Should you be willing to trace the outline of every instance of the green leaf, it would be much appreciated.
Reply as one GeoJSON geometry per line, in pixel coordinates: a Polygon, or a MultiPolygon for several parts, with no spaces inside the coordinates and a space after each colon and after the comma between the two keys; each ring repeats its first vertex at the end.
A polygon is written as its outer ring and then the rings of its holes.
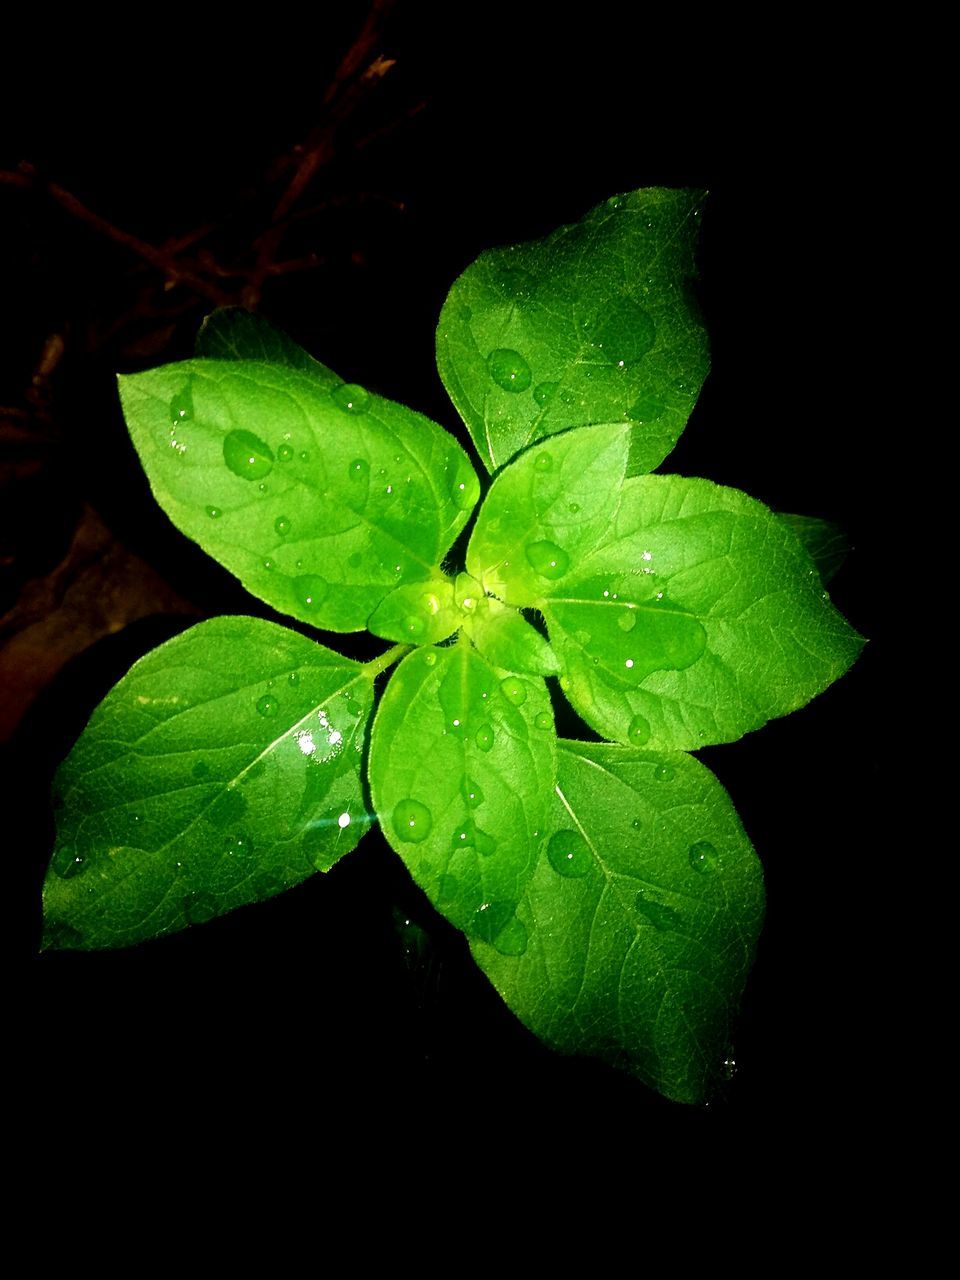
{"type": "Polygon", "coordinates": [[[566,432],[525,453],[499,473],[483,503],[467,551],[467,568],[486,590],[513,605],[534,605],[550,582],[563,576],[570,564],[598,544],[614,516],[627,463],[629,427],[613,424],[566,432]]]}
{"type": "Polygon", "coordinates": [[[443,429],[405,407],[351,385],[326,382],[295,367],[239,360],[194,360],[119,379],[129,429],[157,499],[178,528],[196,541],[269,605],[320,628],[342,631],[361,630],[378,603],[398,585],[429,578],[466,522],[479,494],[479,484],[465,453],[443,429]]]}
{"type": "Polygon", "coordinates": [[[421,648],[405,658],[391,678],[377,712],[371,736],[369,779],[374,805],[386,837],[430,899],[456,926],[505,950],[520,951],[524,944],[524,933],[513,912],[535,864],[555,781],[556,742],[549,696],[542,680],[516,676],[492,666],[464,640],[452,648],[421,648]]]}
{"type": "Polygon", "coordinates": [[[195,355],[199,359],[254,361],[287,366],[305,372],[323,384],[326,391],[333,391],[343,382],[338,376],[314,358],[285,334],[261,316],[253,314],[240,307],[218,309],[206,317],[199,332],[195,345],[195,355]]]}
{"type": "Polygon", "coordinates": [[[594,1055],[635,1075],[670,1098],[694,1104],[712,1093],[730,1043],[731,1025],[751,962],[764,911],[761,869],[726,792],[708,769],[683,753],[648,753],[618,746],[563,741],[558,758],[559,780],[548,839],[516,911],[529,940],[523,955],[504,955],[482,941],[472,942],[474,956],[510,1008],[539,1037],[562,1052],[594,1055]]]}
{"type": "Polygon", "coordinates": [[[246,903],[267,898],[330,866],[354,847],[371,822],[362,795],[359,767],[373,693],[372,671],[276,624],[244,616],[204,621],[140,659],[99,706],[54,780],[59,802],[56,845],[44,890],[47,946],[90,949],[125,946],[206,920],[246,903]]]}
{"type": "Polygon", "coordinates": [[[464,621],[464,630],[478,650],[490,664],[512,672],[544,676],[558,674],[559,666],[547,640],[513,608],[490,596],[485,596],[478,599],[474,612],[464,621]]]}
{"type": "Polygon", "coordinates": [[[432,578],[398,587],[381,602],[368,621],[368,627],[376,635],[399,642],[432,645],[447,638],[460,627],[462,613],[454,598],[454,582],[440,573],[432,578]]]}
{"type": "Polygon", "coordinates": [[[436,339],[439,372],[489,471],[494,471],[531,442],[573,426],[610,422],[631,424],[631,475],[653,469],[673,447],[691,412],[709,366],[707,337],[687,283],[695,276],[694,250],[703,191],[652,188],[614,197],[591,211],[581,222],[561,228],[543,240],[484,252],[454,283],[441,314],[436,339]]]}
{"type": "MultiPolygon", "coordinates": [[[[554,447],[553,441],[530,450],[498,478],[483,506],[468,549],[468,565],[485,586],[512,603],[541,608],[562,673],[561,686],[577,711],[600,735],[628,745],[684,750],[733,739],[801,706],[839,677],[853,662],[863,641],[829,602],[812,562],[791,529],[761,504],[738,491],[697,479],[657,475],[634,477],[614,486],[603,475],[584,477],[576,496],[610,515],[602,532],[585,545],[550,521],[563,506],[562,488],[548,513],[533,524],[525,548],[520,533],[524,501],[538,505],[511,476],[514,471],[536,477],[539,454],[554,447]]],[[[589,439],[602,428],[569,433],[589,439]]]]}
{"type": "Polygon", "coordinates": [[[835,576],[845,561],[850,550],[849,540],[843,529],[834,523],[818,518],[777,512],[777,517],[795,533],[816,566],[822,582],[826,585],[835,576]]]}

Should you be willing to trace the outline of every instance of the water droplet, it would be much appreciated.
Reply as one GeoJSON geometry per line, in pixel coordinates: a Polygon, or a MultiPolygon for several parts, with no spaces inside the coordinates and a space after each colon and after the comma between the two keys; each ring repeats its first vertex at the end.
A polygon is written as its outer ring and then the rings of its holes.
{"type": "Polygon", "coordinates": [[[300,675],[297,671],[293,671],[288,676],[288,684],[294,687],[298,686],[300,682],[300,675]]]}
{"type": "Polygon", "coordinates": [[[210,767],[206,762],[201,760],[194,764],[191,772],[193,777],[199,780],[208,777],[210,773],[210,767]]]}
{"type": "Polygon", "coordinates": [[[438,884],[438,903],[450,903],[458,899],[460,887],[457,878],[448,874],[440,876],[438,884]]]}
{"type": "Polygon", "coordinates": [[[484,796],[482,791],[478,784],[471,779],[467,778],[464,783],[462,789],[462,795],[465,802],[470,808],[475,808],[483,803],[484,796]]]}
{"type": "Polygon", "coordinates": [[[342,410],[352,413],[364,413],[369,406],[370,398],[369,393],[362,387],[356,384],[344,383],[332,393],[334,401],[342,410]]]}
{"type": "Polygon", "coordinates": [[[508,701],[517,706],[521,705],[525,702],[527,694],[527,689],[525,683],[517,677],[509,677],[501,682],[500,688],[504,696],[508,701]]]}
{"type": "Polygon", "coordinates": [[[606,203],[608,208],[612,210],[617,210],[621,208],[625,201],[625,197],[621,195],[616,195],[609,197],[606,203]]]}
{"type": "Polygon", "coordinates": [[[207,811],[207,817],[212,824],[221,829],[235,826],[242,815],[247,811],[247,798],[239,791],[233,788],[228,788],[217,799],[207,811]]]}
{"type": "Polygon", "coordinates": [[[562,548],[549,541],[539,541],[527,545],[525,551],[527,559],[538,575],[551,580],[556,580],[563,576],[569,566],[569,556],[562,548]]]}
{"type": "Polygon", "coordinates": [[[646,354],[655,345],[656,327],[650,314],[630,299],[622,298],[603,312],[592,335],[592,344],[601,351],[605,360],[618,367],[623,368],[634,363],[646,354]]]}
{"type": "Polygon", "coordinates": [[[414,639],[423,634],[425,630],[425,623],[423,619],[412,615],[406,618],[404,622],[404,631],[406,635],[414,639]]]}
{"type": "Polygon", "coordinates": [[[550,400],[557,390],[558,382],[547,381],[539,384],[533,388],[533,396],[537,404],[542,407],[550,400]]]}
{"type": "Polygon", "coordinates": [[[402,842],[419,843],[426,839],[432,827],[432,814],[426,806],[414,799],[409,798],[399,802],[393,811],[393,823],[397,836],[402,842]]]}
{"type": "Polygon", "coordinates": [[[249,858],[254,853],[254,845],[249,836],[242,832],[225,837],[223,844],[223,851],[226,856],[244,859],[249,858]]]}
{"type": "Polygon", "coordinates": [[[654,770],[654,778],[658,781],[671,781],[674,775],[674,770],[672,766],[667,764],[660,764],[654,770]]]}
{"type": "Polygon", "coordinates": [[[719,861],[719,855],[714,845],[707,841],[698,841],[690,847],[688,856],[691,867],[696,871],[703,874],[708,874],[716,871],[719,861]]]}
{"type": "Polygon", "coordinates": [[[347,562],[348,566],[352,568],[359,568],[363,561],[363,556],[359,553],[353,553],[348,557],[347,562]]]}
{"type": "Polygon", "coordinates": [[[55,874],[62,879],[71,879],[83,873],[89,865],[85,856],[77,852],[73,847],[65,846],[59,846],[55,851],[50,864],[55,874]]]}
{"type": "Polygon", "coordinates": [[[494,940],[493,945],[499,953],[509,956],[518,956],[525,953],[528,943],[528,936],[527,929],[515,915],[501,930],[494,940]]]}
{"type": "Polygon", "coordinates": [[[171,419],[176,426],[192,418],[193,414],[192,394],[189,382],[182,390],[173,397],[170,403],[170,411],[171,419]]]}
{"type": "Polygon", "coordinates": [[[731,1049],[724,1059],[721,1066],[721,1074],[723,1079],[727,1081],[732,1081],[736,1075],[737,1069],[737,1064],[731,1049]]]}
{"type": "Polygon", "coordinates": [[[286,517],[280,516],[274,521],[274,526],[276,533],[282,537],[286,536],[290,533],[291,527],[291,521],[286,517]]]}
{"type": "Polygon", "coordinates": [[[504,390],[515,393],[520,393],[527,390],[531,382],[531,371],[525,359],[517,351],[501,348],[491,352],[487,360],[488,370],[493,381],[504,390]]]}
{"type": "Polygon", "coordinates": [[[550,730],[553,726],[553,719],[549,712],[544,711],[537,714],[534,721],[536,727],[541,730],[550,730]]]}
{"type": "Polygon", "coordinates": [[[506,266],[500,269],[497,280],[497,285],[504,296],[513,301],[524,301],[531,297],[536,287],[536,280],[532,275],[521,267],[506,266]]]}
{"type": "Polygon", "coordinates": [[[258,485],[258,490],[261,494],[267,492],[267,486],[262,483],[258,485]]]}
{"type": "Polygon", "coordinates": [[[636,611],[630,608],[627,608],[622,610],[618,610],[617,623],[620,630],[627,633],[633,630],[636,624],[636,611]]]}
{"type": "Polygon", "coordinates": [[[267,571],[272,571],[275,566],[275,562],[271,559],[268,558],[263,561],[263,568],[267,571]]]}
{"type": "Polygon", "coordinates": [[[429,650],[424,655],[424,662],[427,666],[432,667],[436,664],[437,656],[433,650],[429,650]]]}
{"type": "Polygon", "coordinates": [[[215,519],[220,518],[222,514],[222,510],[214,506],[207,506],[205,509],[206,513],[210,518],[215,519]]]}
{"type": "Polygon", "coordinates": [[[299,452],[299,459],[303,462],[308,461],[309,457],[308,451],[304,450],[299,452]]]}
{"type": "Polygon", "coordinates": [[[311,610],[315,609],[322,603],[329,591],[329,585],[326,580],[316,575],[305,575],[293,579],[292,586],[297,602],[300,607],[311,610]]]}
{"type": "Polygon", "coordinates": [[[274,456],[268,445],[253,433],[245,430],[234,430],[229,433],[222,444],[225,463],[234,474],[249,481],[260,480],[272,471],[274,456]]]}
{"type": "Polygon", "coordinates": [[[488,857],[495,853],[497,846],[494,838],[476,826],[472,819],[467,818],[454,830],[453,843],[455,849],[469,847],[474,848],[481,856],[488,857]]]}
{"type": "Polygon", "coordinates": [[[277,714],[279,707],[277,699],[269,695],[264,695],[256,702],[256,709],[259,714],[264,717],[271,717],[277,714]]]}
{"type": "Polygon", "coordinates": [[[640,830],[643,825],[642,819],[638,817],[634,817],[631,822],[631,827],[635,830],[640,830]]]}
{"type": "Polygon", "coordinates": [[[283,443],[278,447],[276,456],[279,461],[284,462],[292,460],[294,456],[294,449],[288,443],[283,443]]]}
{"type": "Polygon", "coordinates": [[[568,506],[569,511],[574,514],[578,513],[581,509],[580,504],[574,502],[570,502],[568,506]]]}
{"type": "Polygon", "coordinates": [[[665,406],[654,397],[647,395],[637,400],[627,411],[627,417],[632,420],[640,422],[648,422],[658,420],[665,413],[665,406]]]}
{"type": "Polygon", "coordinates": [[[628,741],[635,746],[642,746],[648,742],[651,734],[651,729],[648,721],[642,716],[638,714],[631,719],[627,731],[628,741]]]}
{"type": "Polygon", "coordinates": [[[356,482],[364,481],[368,479],[370,470],[369,463],[364,459],[357,458],[349,464],[348,473],[350,480],[356,482]]]}
{"type": "Polygon", "coordinates": [[[553,466],[553,458],[549,453],[543,452],[539,452],[534,464],[534,469],[539,472],[546,472],[551,470],[553,466]]]}
{"type": "Polygon", "coordinates": [[[201,924],[213,919],[217,914],[217,902],[211,895],[203,893],[194,893],[189,895],[184,899],[183,908],[188,922],[192,924],[201,924]]]}
{"type": "Polygon", "coordinates": [[[454,504],[459,510],[471,510],[479,497],[479,483],[475,475],[471,472],[461,472],[458,476],[454,484],[452,493],[454,504]]]}
{"type": "Polygon", "coordinates": [[[482,904],[475,912],[473,918],[473,932],[483,940],[495,944],[496,940],[515,917],[516,903],[507,901],[495,901],[482,904]]]}
{"type": "Polygon", "coordinates": [[[676,928],[680,921],[680,916],[674,909],[659,902],[645,890],[638,890],[634,901],[636,910],[641,914],[658,930],[676,928]]]}
{"type": "Polygon", "coordinates": [[[494,741],[494,733],[492,728],[489,723],[483,723],[477,730],[475,737],[475,744],[482,752],[489,752],[493,745],[494,741]]]}
{"type": "Polygon", "coordinates": [[[547,846],[547,856],[551,866],[558,874],[570,878],[580,878],[589,873],[593,866],[593,858],[588,845],[580,833],[569,829],[556,832],[550,839],[547,846]]]}

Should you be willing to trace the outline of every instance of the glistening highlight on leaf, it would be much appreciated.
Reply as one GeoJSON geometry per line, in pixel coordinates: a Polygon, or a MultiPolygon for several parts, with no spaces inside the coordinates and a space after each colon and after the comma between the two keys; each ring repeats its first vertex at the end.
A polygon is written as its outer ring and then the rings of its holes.
{"type": "Polygon", "coordinates": [[[346,856],[375,822],[435,908],[465,934],[477,962],[515,1015],[553,1048],[598,1057],[677,1101],[700,1102],[715,1089],[763,916],[762,870],[723,786],[687,751],[735,739],[805,704],[851,666],[862,643],[823,589],[843,553],[842,536],[826,522],[776,514],[739,490],[654,471],[678,439],[708,369],[706,337],[690,287],[702,192],[649,189],[617,196],[542,241],[484,254],[455,282],[439,319],[437,366],[491,480],[485,491],[465,449],[437,423],[334,374],[261,319],[239,310],[218,311],[203,325],[194,359],[120,379],[124,415],[155,496],[174,523],[273,609],[328,632],[368,631],[394,646],[363,663],[273,621],[233,616],[200,623],[141,659],[102,702],[57,775],[58,835],[44,890],[45,946],[85,950],[124,946],[176,931],[279,893],[346,856]],[[563,698],[604,743],[558,739],[553,699],[563,698]],[[470,530],[464,565],[448,560],[460,534],[470,530]],[[374,681],[395,666],[378,699],[374,681]]]}

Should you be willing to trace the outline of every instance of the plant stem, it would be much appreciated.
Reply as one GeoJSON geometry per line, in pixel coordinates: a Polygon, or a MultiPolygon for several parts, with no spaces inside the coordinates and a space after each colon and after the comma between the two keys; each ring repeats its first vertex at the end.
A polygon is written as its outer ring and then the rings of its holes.
{"type": "Polygon", "coordinates": [[[391,666],[400,660],[413,649],[413,645],[397,644],[378,657],[365,664],[365,669],[374,679],[391,666]]]}

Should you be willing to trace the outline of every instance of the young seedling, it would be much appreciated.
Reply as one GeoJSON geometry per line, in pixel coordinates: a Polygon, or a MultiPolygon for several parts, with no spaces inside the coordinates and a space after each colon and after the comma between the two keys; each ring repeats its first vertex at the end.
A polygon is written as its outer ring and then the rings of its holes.
{"type": "Polygon", "coordinates": [[[492,480],[485,492],[467,452],[424,416],[341,379],[263,321],[236,309],[214,313],[200,332],[195,359],[120,379],[124,415],[156,497],[174,523],[273,608],[326,632],[370,631],[394,646],[365,664],[269,620],[231,616],[199,623],[138,661],[98,708],[57,775],[58,836],[45,886],[45,946],[80,949],[132,946],[279,893],[348,854],[375,821],[434,906],[467,935],[474,957],[514,1013],[549,1045],[621,1066],[672,1099],[693,1102],[708,1096],[717,1081],[764,912],[761,869],[724,788],[689,751],[734,740],[807,702],[851,666],[863,642],[830,603],[823,585],[836,553],[831,527],[777,514],[741,492],[700,479],[654,473],[682,432],[708,368],[707,339],[689,290],[702,191],[649,189],[615,197],[542,241],[484,253],[452,286],[436,334],[439,372],[492,480]],[[606,742],[558,739],[548,678],[588,726],[606,742]],[[463,567],[445,558],[476,512],[463,567]],[[376,679],[395,667],[377,702],[376,679]]]}

